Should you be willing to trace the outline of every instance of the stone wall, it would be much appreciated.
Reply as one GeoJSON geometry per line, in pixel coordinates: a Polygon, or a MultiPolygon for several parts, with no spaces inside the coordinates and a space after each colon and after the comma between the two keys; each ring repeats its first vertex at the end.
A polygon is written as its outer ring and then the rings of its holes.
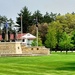
{"type": "Polygon", "coordinates": [[[50,54],[50,50],[44,47],[27,47],[19,42],[0,42],[0,56],[27,56],[40,55],[49,55],[50,54]]]}
{"type": "Polygon", "coordinates": [[[20,43],[16,43],[12,42],[8,43],[10,42],[0,42],[0,54],[22,54],[21,46],[20,43]]]}
{"type": "Polygon", "coordinates": [[[22,54],[35,54],[39,55],[37,54],[44,55],[49,55],[50,54],[50,50],[44,47],[28,47],[22,46],[22,54]]]}

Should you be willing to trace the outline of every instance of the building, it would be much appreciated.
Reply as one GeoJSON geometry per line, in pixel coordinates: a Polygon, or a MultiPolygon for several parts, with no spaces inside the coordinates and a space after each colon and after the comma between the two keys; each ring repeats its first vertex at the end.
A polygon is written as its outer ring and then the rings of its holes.
{"type": "MultiPolygon", "coordinates": [[[[34,39],[35,39],[37,38],[33,35],[29,33],[25,33],[21,34],[16,34],[16,42],[21,42],[25,45],[27,46],[31,46],[31,42],[32,43],[34,39]]],[[[10,41],[11,43],[14,39],[14,35],[12,34],[10,34],[10,41]]],[[[2,41],[2,35],[0,35],[0,41],[2,41]]]]}
{"type": "MultiPolygon", "coordinates": [[[[43,46],[37,46],[39,47],[35,46],[32,46],[31,48],[31,44],[34,39],[36,39],[36,37],[29,33],[24,33],[26,34],[17,34],[16,37],[16,41],[18,42],[12,42],[13,39],[14,41],[14,35],[12,34],[10,34],[10,42],[0,42],[0,57],[3,56],[31,56],[44,55],[49,55],[50,53],[50,49],[48,49],[43,46]]],[[[0,40],[2,40],[2,35],[0,35],[0,40]]]]}
{"type": "Polygon", "coordinates": [[[27,46],[31,46],[32,43],[35,38],[36,40],[36,37],[29,33],[26,34],[21,37],[22,38],[25,45],[27,46]]]}

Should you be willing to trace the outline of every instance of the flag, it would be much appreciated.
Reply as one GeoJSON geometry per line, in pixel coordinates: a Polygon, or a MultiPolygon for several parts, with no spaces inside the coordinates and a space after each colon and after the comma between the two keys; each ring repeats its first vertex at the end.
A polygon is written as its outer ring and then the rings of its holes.
{"type": "Polygon", "coordinates": [[[5,28],[8,29],[8,23],[6,21],[5,26],[5,28]]]}

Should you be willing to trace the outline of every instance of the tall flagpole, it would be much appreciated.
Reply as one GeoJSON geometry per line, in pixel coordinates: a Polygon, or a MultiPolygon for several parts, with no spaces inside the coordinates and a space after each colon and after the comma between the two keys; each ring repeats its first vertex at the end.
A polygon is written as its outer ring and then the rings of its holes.
{"type": "Polygon", "coordinates": [[[38,27],[36,27],[37,35],[37,48],[38,46],[38,27]]]}
{"type": "Polygon", "coordinates": [[[38,21],[36,16],[36,31],[37,43],[37,48],[38,46],[38,21]]]}
{"type": "MultiPolygon", "coordinates": [[[[22,32],[23,34],[22,30],[23,32],[22,20],[22,12],[21,15],[21,36],[22,38],[22,32]]],[[[22,40],[23,39],[21,39],[21,40],[22,40]]]]}

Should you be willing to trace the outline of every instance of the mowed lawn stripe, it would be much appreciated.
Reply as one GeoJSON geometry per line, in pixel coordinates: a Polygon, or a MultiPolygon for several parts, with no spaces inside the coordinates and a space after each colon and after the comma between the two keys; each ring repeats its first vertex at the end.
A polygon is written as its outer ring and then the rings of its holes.
{"type": "Polygon", "coordinates": [[[69,74],[74,75],[75,73],[75,55],[73,54],[74,55],[70,54],[72,55],[66,54],[68,55],[64,54],[60,55],[62,54],[52,54],[48,56],[43,56],[29,57],[0,57],[0,75],[61,75],[59,74],[64,75],[68,75],[69,74]]]}

